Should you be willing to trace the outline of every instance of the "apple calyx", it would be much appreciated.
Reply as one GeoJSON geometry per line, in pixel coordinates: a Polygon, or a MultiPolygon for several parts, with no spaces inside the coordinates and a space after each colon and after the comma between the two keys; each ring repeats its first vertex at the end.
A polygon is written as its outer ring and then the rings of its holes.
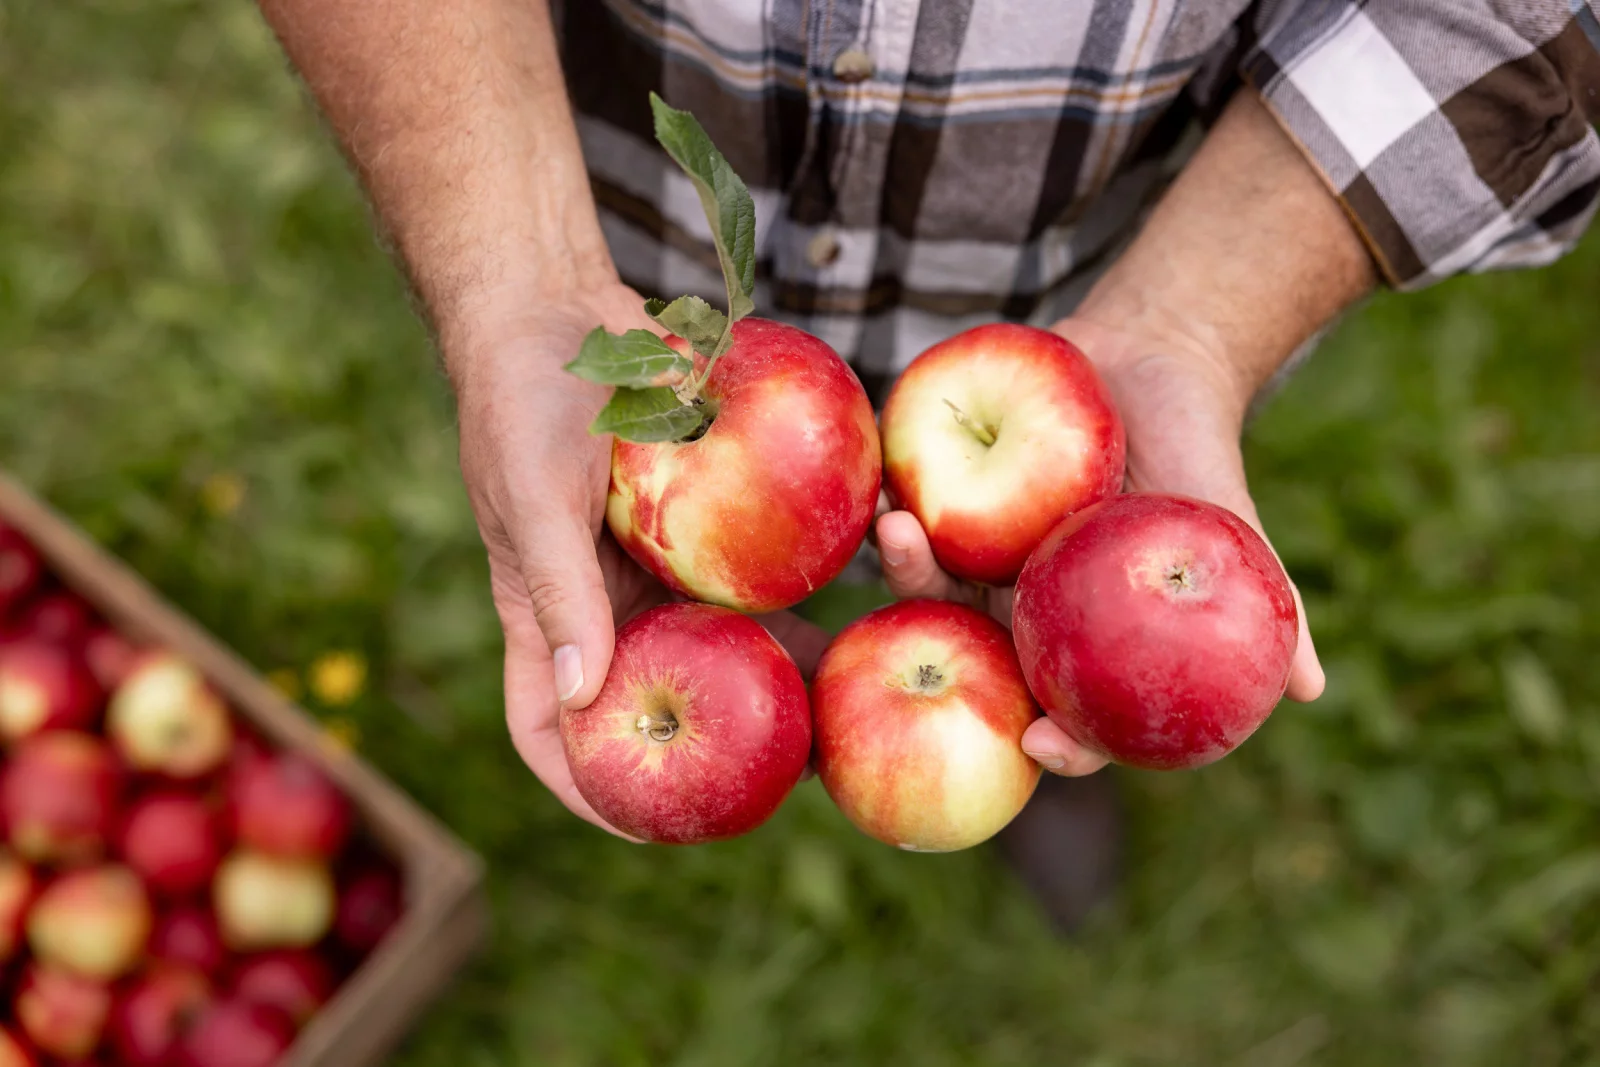
{"type": "Polygon", "coordinates": [[[644,311],[670,333],[684,339],[705,364],[697,371],[692,357],[671,346],[649,330],[635,329],[619,335],[598,327],[585,337],[577,356],[564,369],[588,381],[615,387],[611,398],[589,427],[592,434],[608,433],[636,443],[683,442],[702,436],[716,412],[704,403],[703,390],[717,360],[732,346],[732,324],[754,311],[755,205],[747,188],[692,114],[672,108],[652,91],[650,98],[657,141],[693,182],[707,216],[725,283],[728,310],[725,314],[698,296],[686,295],[671,301],[649,299],[644,311]]]}
{"type": "Polygon", "coordinates": [[[957,423],[971,434],[986,447],[991,447],[995,444],[999,428],[987,426],[968,415],[959,407],[947,398],[942,401],[950,408],[957,423]]]}

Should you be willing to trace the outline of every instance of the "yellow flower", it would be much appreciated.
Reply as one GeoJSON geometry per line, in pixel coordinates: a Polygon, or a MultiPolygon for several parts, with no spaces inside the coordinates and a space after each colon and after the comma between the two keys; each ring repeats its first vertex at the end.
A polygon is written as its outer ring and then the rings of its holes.
{"type": "Polygon", "coordinates": [[[271,670],[266,676],[269,683],[286,699],[292,701],[299,700],[303,692],[300,676],[295,669],[287,667],[271,670]]]}
{"type": "Polygon", "coordinates": [[[236,512],[243,502],[246,491],[245,483],[239,475],[229,472],[220,472],[210,476],[202,486],[201,499],[205,510],[214,517],[227,517],[236,512]]]}
{"type": "Polygon", "coordinates": [[[360,653],[352,651],[333,651],[319,656],[312,664],[309,671],[309,688],[319,702],[330,707],[346,706],[360,696],[364,689],[367,676],[367,663],[360,653]]]}

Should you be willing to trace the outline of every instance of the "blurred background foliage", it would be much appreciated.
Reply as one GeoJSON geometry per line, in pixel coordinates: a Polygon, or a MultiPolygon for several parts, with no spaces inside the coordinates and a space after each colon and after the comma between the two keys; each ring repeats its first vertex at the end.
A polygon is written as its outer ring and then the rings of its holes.
{"type": "Polygon", "coordinates": [[[456,473],[450,396],[357,194],[252,5],[188,0],[0,0],[0,460],[329,721],[489,858],[498,928],[490,949],[396,1059],[404,1067],[523,1065],[983,1064],[1171,1065],[1572,1064],[1600,1062],[1600,675],[1591,661],[1600,633],[1600,235],[1559,266],[1533,274],[1462,279],[1417,296],[1383,296],[1352,317],[1250,430],[1249,463],[1263,514],[1304,593],[1331,681],[1317,705],[1285,707],[1238,756],[1199,774],[1122,776],[1134,817],[1133,865],[1124,900],[1080,940],[1062,943],[987,850],[941,858],[898,854],[855,835],[813,782],[756,836],[717,847],[665,851],[616,844],[563,813],[515,759],[500,720],[499,642],[472,520],[456,473]]]}

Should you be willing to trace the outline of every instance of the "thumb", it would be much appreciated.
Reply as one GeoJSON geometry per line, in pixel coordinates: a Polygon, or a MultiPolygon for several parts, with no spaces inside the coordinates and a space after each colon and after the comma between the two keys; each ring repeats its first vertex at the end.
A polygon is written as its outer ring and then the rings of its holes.
{"type": "Polygon", "coordinates": [[[593,535],[586,524],[574,515],[539,525],[519,539],[520,575],[526,587],[528,606],[549,650],[556,698],[564,708],[582,708],[595,700],[608,670],[614,647],[614,622],[593,535]]]}

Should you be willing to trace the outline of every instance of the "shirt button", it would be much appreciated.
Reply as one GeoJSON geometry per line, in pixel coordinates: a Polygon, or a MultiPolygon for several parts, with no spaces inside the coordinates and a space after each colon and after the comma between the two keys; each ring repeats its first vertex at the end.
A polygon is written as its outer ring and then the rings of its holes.
{"type": "Polygon", "coordinates": [[[872,77],[875,72],[875,65],[871,57],[865,52],[859,49],[850,49],[840,53],[836,58],[833,65],[833,73],[839,81],[849,84],[862,82],[872,77]]]}
{"type": "Polygon", "coordinates": [[[813,236],[807,244],[806,255],[812,266],[820,269],[830,266],[839,259],[842,249],[841,242],[833,231],[824,229],[813,236]]]}

